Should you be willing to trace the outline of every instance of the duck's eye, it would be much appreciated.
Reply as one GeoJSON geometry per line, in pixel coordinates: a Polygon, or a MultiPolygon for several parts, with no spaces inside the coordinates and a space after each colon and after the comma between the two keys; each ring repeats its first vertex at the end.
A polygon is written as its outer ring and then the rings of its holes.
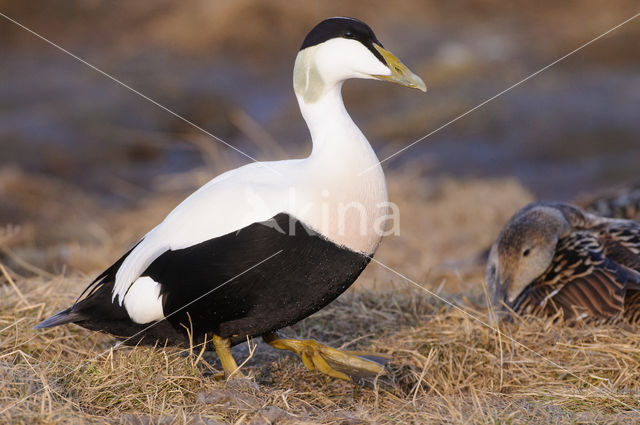
{"type": "Polygon", "coordinates": [[[344,34],[344,37],[347,38],[353,38],[355,37],[354,33],[350,31],[346,31],[344,34]]]}
{"type": "Polygon", "coordinates": [[[530,249],[528,248],[526,248],[522,253],[523,256],[526,257],[530,254],[530,249]]]}
{"type": "Polygon", "coordinates": [[[489,275],[491,276],[495,276],[496,274],[496,266],[492,264],[489,269],[489,275]]]}

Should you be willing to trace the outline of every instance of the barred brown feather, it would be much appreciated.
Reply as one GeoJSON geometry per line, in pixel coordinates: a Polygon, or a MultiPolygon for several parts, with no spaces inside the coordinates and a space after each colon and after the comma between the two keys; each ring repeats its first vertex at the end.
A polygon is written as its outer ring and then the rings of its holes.
{"type": "Polygon", "coordinates": [[[550,316],[560,313],[567,319],[602,319],[609,320],[622,317],[631,322],[640,322],[640,223],[629,220],[612,219],[596,216],[567,204],[537,202],[519,211],[505,227],[494,245],[487,269],[487,284],[492,292],[492,299],[501,301],[517,313],[550,316]],[[545,269],[539,269],[542,258],[552,258],[545,269]],[[535,276],[531,281],[519,282],[519,276],[531,276],[535,276]],[[517,296],[513,297],[514,285],[522,287],[517,296]]]}

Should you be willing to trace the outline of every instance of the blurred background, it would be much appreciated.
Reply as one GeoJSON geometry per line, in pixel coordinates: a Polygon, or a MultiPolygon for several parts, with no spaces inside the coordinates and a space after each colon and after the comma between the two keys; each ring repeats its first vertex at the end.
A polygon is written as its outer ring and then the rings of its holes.
{"type": "MultiPolygon", "coordinates": [[[[303,157],[311,148],[307,129],[299,113],[291,85],[293,61],[304,36],[320,19],[340,15],[357,17],[370,24],[381,41],[428,84],[428,93],[367,81],[350,81],[343,90],[347,107],[382,159],[421,137],[637,13],[638,0],[502,2],[497,0],[316,2],[219,0],[109,2],[98,0],[31,2],[2,0],[0,11],[259,160],[303,157]]],[[[109,264],[171,210],[183,197],[217,174],[249,161],[243,156],[1,17],[0,22],[0,260],[16,273],[58,273],[67,267],[89,275],[109,264]]],[[[378,258],[420,280],[450,275],[448,282],[478,281],[478,256],[492,241],[506,219],[518,208],[534,198],[571,200],[583,194],[636,181],[640,170],[640,18],[615,31],[385,163],[392,199],[402,207],[401,235],[384,241],[378,258]]],[[[370,271],[372,280],[384,282],[388,278],[370,271]]]]}

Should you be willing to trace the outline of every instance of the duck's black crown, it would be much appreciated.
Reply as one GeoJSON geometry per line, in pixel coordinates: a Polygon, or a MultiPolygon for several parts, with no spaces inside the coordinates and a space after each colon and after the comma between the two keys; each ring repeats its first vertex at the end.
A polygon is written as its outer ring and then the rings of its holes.
{"type": "Polygon", "coordinates": [[[386,64],[386,62],[378,50],[373,47],[374,43],[382,47],[382,45],[375,35],[372,29],[365,23],[355,18],[339,17],[333,17],[325,20],[316,25],[308,34],[305,38],[300,49],[301,50],[314,46],[334,38],[339,38],[352,39],[360,42],[366,47],[382,62],[386,64]]]}

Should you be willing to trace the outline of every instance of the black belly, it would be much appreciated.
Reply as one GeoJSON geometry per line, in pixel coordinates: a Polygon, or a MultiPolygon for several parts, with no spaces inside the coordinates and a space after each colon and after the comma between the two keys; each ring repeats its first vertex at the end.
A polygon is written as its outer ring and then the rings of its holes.
{"type": "MultiPolygon", "coordinates": [[[[231,338],[233,344],[291,325],[323,308],[346,290],[357,278],[369,262],[369,257],[340,246],[313,232],[300,222],[286,214],[279,214],[267,222],[255,223],[240,230],[184,249],[166,252],[155,260],[142,275],[150,277],[161,284],[165,319],[154,328],[142,331],[146,326],[131,323],[129,328],[120,320],[117,335],[130,336],[136,332],[143,331],[129,342],[151,342],[166,337],[174,344],[181,334],[186,335],[185,327],[191,329],[197,342],[207,333],[214,333],[226,338],[231,338]]],[[[78,323],[84,326],[109,332],[108,320],[99,320],[100,323],[78,323]]],[[[112,288],[112,284],[103,286],[102,291],[112,288]]]]}

